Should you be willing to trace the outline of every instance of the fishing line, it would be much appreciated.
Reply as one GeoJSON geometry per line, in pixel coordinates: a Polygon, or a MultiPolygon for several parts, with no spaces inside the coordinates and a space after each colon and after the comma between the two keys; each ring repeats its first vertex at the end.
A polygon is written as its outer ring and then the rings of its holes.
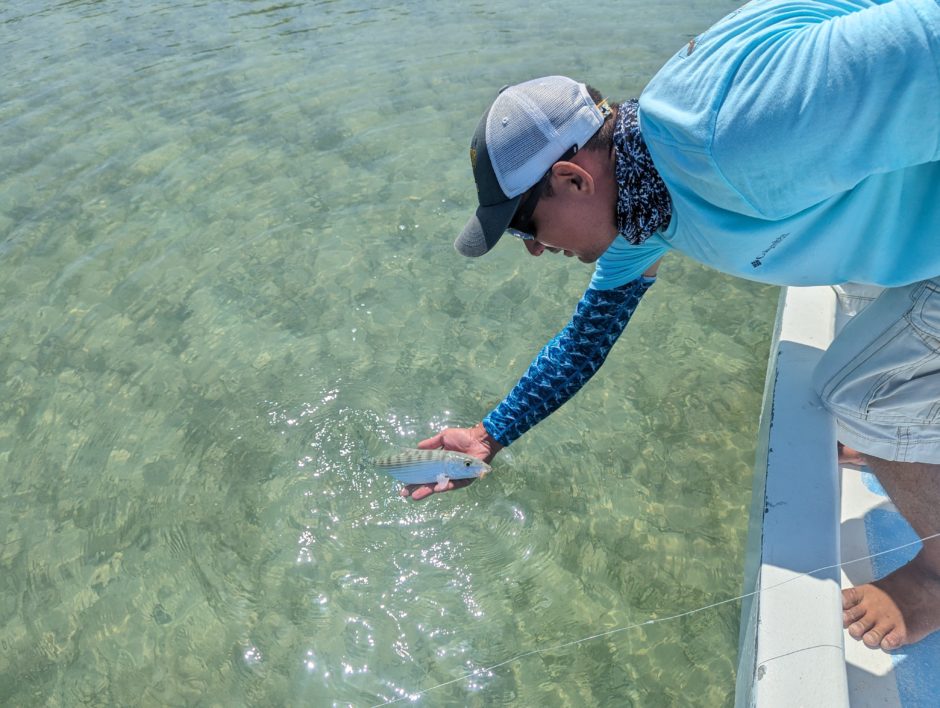
{"type": "Polygon", "coordinates": [[[668,622],[761,594],[802,578],[895,552],[930,540],[940,536],[939,532],[892,548],[851,560],[822,567],[803,573],[760,590],[757,590],[669,616],[649,619],[645,621],[616,628],[610,630],[552,646],[547,648],[535,649],[516,655],[508,659],[490,666],[476,669],[459,677],[413,693],[374,705],[372,708],[379,708],[406,700],[414,701],[421,696],[438,689],[494,670],[532,655],[544,652],[552,652],[644,626],[668,622]]]}

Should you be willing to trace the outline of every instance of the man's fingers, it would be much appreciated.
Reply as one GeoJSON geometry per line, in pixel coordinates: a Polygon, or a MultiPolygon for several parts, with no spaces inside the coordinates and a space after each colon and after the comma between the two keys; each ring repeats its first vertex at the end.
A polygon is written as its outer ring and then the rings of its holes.
{"type": "Polygon", "coordinates": [[[426,485],[422,485],[418,486],[411,491],[411,498],[415,501],[419,501],[433,494],[434,492],[433,488],[426,485]]]}
{"type": "Polygon", "coordinates": [[[429,484],[422,484],[406,485],[399,490],[400,497],[409,497],[415,501],[419,501],[433,494],[438,493],[446,492],[465,487],[476,480],[473,478],[457,480],[448,480],[442,488],[439,484],[432,486],[429,484]]]}
{"type": "Polygon", "coordinates": [[[444,431],[442,431],[430,438],[422,441],[417,444],[418,449],[438,449],[444,446],[443,438],[444,436],[444,431]]]}
{"type": "Polygon", "coordinates": [[[410,484],[402,487],[399,491],[399,495],[403,497],[410,497],[415,500],[419,500],[433,493],[433,489],[430,485],[420,484],[410,484]]]}

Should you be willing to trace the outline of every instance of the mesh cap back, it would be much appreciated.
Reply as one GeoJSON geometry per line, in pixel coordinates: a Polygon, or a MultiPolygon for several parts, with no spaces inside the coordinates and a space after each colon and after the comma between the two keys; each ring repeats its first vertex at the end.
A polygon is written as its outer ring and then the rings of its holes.
{"type": "Polygon", "coordinates": [[[510,223],[524,193],[541,179],[553,164],[574,146],[581,148],[600,129],[609,110],[604,102],[603,109],[595,104],[585,85],[562,76],[549,76],[503,89],[480,119],[470,144],[470,159],[477,191],[479,206],[455,241],[455,248],[464,255],[474,257],[487,253],[498,241],[510,223]]]}
{"type": "Polygon", "coordinates": [[[584,85],[562,76],[550,76],[518,84],[502,91],[491,106],[486,123],[486,145],[495,175],[503,192],[510,198],[520,195],[532,187],[561,155],[574,145],[582,147],[601,126],[604,119],[584,85]]]}

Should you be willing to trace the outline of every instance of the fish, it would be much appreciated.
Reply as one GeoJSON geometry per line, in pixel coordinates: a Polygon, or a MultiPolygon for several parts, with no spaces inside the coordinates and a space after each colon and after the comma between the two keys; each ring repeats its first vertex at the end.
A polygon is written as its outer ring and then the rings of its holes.
{"type": "Polygon", "coordinates": [[[399,452],[375,460],[375,466],[386,472],[399,481],[407,485],[436,483],[442,486],[449,480],[480,478],[491,471],[491,467],[477,457],[454,451],[439,449],[430,450],[406,449],[399,452]]]}

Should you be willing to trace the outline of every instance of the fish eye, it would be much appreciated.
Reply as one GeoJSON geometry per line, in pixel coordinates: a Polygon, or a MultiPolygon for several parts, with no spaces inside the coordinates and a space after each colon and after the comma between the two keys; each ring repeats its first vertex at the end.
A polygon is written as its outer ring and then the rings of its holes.
{"type": "Polygon", "coordinates": [[[464,467],[470,467],[472,463],[468,460],[469,461],[465,461],[464,465],[466,466],[464,467]]]}

